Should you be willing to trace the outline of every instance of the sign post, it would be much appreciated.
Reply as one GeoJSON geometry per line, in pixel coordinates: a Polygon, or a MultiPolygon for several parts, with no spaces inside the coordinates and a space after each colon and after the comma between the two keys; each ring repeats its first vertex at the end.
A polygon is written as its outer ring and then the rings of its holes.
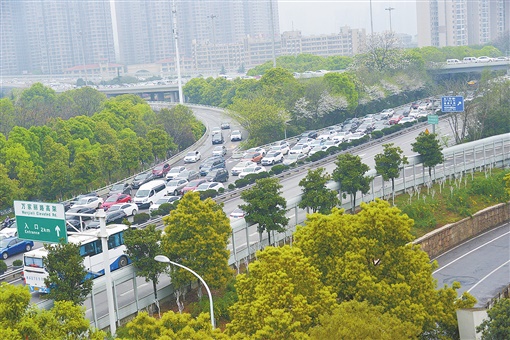
{"type": "Polygon", "coordinates": [[[429,115],[427,116],[428,120],[428,124],[432,125],[432,129],[434,134],[435,134],[435,127],[438,123],[439,119],[438,115],[429,115]]]}
{"type": "Polygon", "coordinates": [[[65,216],[65,210],[63,204],[37,202],[19,201],[14,201],[14,211],[17,224],[18,238],[49,243],[60,243],[60,239],[64,239],[64,243],[67,243],[67,234],[65,216]]]}
{"type": "Polygon", "coordinates": [[[443,113],[456,112],[463,112],[464,110],[464,100],[463,96],[443,96],[441,100],[441,110],[443,113]]]}

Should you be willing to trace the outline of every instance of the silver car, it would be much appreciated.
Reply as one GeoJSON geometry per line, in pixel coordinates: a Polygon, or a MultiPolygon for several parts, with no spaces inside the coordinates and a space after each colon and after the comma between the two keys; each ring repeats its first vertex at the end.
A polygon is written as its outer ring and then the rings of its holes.
{"type": "Polygon", "coordinates": [[[187,185],[188,181],[185,179],[179,178],[175,178],[167,182],[167,192],[172,194],[177,197],[180,193],[182,188],[183,188],[187,185]]]}

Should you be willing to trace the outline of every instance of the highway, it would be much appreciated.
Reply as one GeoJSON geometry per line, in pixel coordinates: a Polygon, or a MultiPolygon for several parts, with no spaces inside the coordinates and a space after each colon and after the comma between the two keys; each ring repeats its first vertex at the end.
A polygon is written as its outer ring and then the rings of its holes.
{"type": "Polygon", "coordinates": [[[510,222],[477,236],[446,252],[436,258],[439,267],[434,271],[433,275],[441,288],[444,284],[451,285],[455,280],[461,284],[460,294],[466,291],[476,297],[478,301],[475,307],[484,307],[487,302],[501,291],[505,287],[510,284],[510,222]]]}

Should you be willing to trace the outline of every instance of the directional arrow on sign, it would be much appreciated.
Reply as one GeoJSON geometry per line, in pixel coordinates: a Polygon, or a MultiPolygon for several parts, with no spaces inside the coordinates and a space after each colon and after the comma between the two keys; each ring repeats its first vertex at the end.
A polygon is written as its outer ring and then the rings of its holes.
{"type": "Polygon", "coordinates": [[[55,231],[57,235],[57,237],[60,237],[60,229],[58,225],[55,227],[55,231]]]}

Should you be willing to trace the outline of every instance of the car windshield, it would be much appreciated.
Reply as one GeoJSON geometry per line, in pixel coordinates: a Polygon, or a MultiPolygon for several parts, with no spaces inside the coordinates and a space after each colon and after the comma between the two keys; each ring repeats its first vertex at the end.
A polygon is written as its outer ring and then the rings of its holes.
{"type": "Polygon", "coordinates": [[[134,180],[137,181],[144,179],[147,175],[148,174],[143,173],[145,174],[140,174],[135,177],[134,180]]]}
{"type": "Polygon", "coordinates": [[[256,170],[256,168],[254,167],[248,167],[250,168],[245,168],[244,171],[246,173],[255,172],[256,170]]]}
{"type": "Polygon", "coordinates": [[[167,203],[169,202],[169,198],[161,198],[157,200],[155,204],[162,204],[167,203]]]}
{"type": "Polygon", "coordinates": [[[118,200],[119,196],[115,195],[108,197],[106,201],[104,202],[116,202],[118,200]]]}
{"type": "Polygon", "coordinates": [[[298,158],[298,154],[291,154],[286,158],[293,160],[293,159],[297,159],[298,158]]]}
{"type": "Polygon", "coordinates": [[[277,156],[277,153],[275,152],[269,152],[266,157],[273,157],[277,156]]]}
{"type": "Polygon", "coordinates": [[[83,205],[88,203],[89,198],[83,198],[79,199],[76,203],[78,205],[83,205]]]}
{"type": "Polygon", "coordinates": [[[189,188],[190,187],[195,187],[199,185],[199,180],[195,180],[188,183],[189,188]]]}
{"type": "Polygon", "coordinates": [[[124,188],[124,184],[116,184],[114,185],[113,185],[111,190],[115,190],[115,191],[119,190],[123,190],[124,188]]]}
{"type": "Polygon", "coordinates": [[[136,194],[136,197],[147,197],[149,194],[150,190],[138,190],[136,194]]]}
{"type": "Polygon", "coordinates": [[[114,205],[110,207],[109,210],[110,212],[114,211],[122,209],[121,208],[121,206],[119,205],[114,205]]]}
{"type": "Polygon", "coordinates": [[[0,242],[0,248],[6,248],[11,240],[12,239],[1,239],[0,242]]]}
{"type": "Polygon", "coordinates": [[[169,172],[170,174],[174,174],[182,172],[181,171],[181,169],[177,168],[172,168],[169,172]]]}
{"type": "Polygon", "coordinates": [[[197,187],[197,190],[201,190],[208,189],[209,185],[208,183],[204,183],[202,184],[197,187]]]}
{"type": "Polygon", "coordinates": [[[194,157],[195,156],[195,152],[188,152],[186,156],[194,157]]]}
{"type": "Polygon", "coordinates": [[[167,187],[174,186],[178,186],[180,182],[181,181],[175,180],[171,180],[173,181],[169,181],[167,184],[167,187]]]}

